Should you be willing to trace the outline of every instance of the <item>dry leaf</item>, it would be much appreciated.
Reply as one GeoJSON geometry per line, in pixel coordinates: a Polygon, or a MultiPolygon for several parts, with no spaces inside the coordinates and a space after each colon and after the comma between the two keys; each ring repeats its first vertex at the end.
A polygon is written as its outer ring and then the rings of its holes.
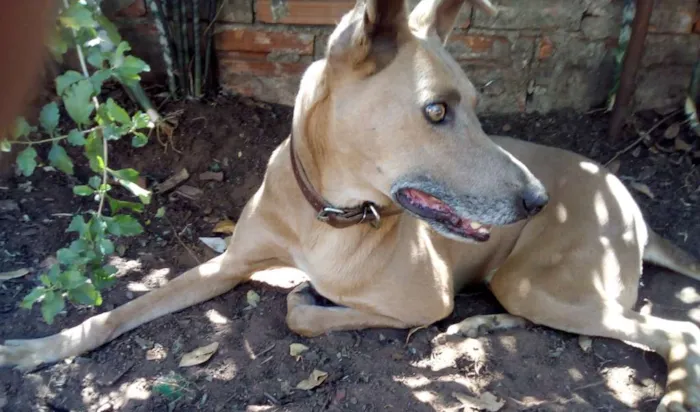
{"type": "Polygon", "coordinates": [[[213,250],[220,254],[225,252],[227,245],[226,241],[224,239],[215,237],[201,237],[198,239],[213,250]]]}
{"type": "Polygon", "coordinates": [[[666,129],[663,136],[667,139],[673,139],[677,137],[680,131],[680,124],[676,123],[674,123],[666,129]]]}
{"type": "Polygon", "coordinates": [[[642,183],[632,182],[631,187],[635,190],[647,196],[652,199],[656,198],[655,197],[655,196],[651,190],[647,185],[642,183]]]}
{"type": "Polygon", "coordinates": [[[213,230],[213,233],[232,235],[234,231],[235,227],[235,223],[229,219],[225,219],[216,224],[216,225],[213,230]]]}
{"type": "Polygon", "coordinates": [[[327,379],[329,373],[314,369],[308,378],[298,383],[296,387],[297,389],[306,390],[310,390],[315,388],[319,386],[327,379]]]}
{"type": "Polygon", "coordinates": [[[186,169],[182,169],[176,174],[171,176],[163,182],[159,184],[155,185],[153,189],[155,193],[161,193],[166,192],[174,188],[185,181],[190,177],[189,173],[186,169]]]}
{"type": "Polygon", "coordinates": [[[498,412],[505,404],[505,400],[500,399],[491,393],[486,391],[477,398],[453,392],[452,396],[456,398],[462,405],[465,411],[469,409],[479,411],[498,412]]]}
{"type": "Polygon", "coordinates": [[[183,355],[179,364],[179,367],[186,367],[198,365],[203,363],[209,360],[217,350],[219,346],[219,342],[215,342],[206,346],[200,347],[190,352],[183,355]]]}
{"type": "Polygon", "coordinates": [[[0,273],[0,282],[22,277],[30,273],[30,271],[26,268],[23,268],[12,271],[0,273]]]}
{"type": "Polygon", "coordinates": [[[254,308],[257,307],[257,306],[260,301],[260,296],[253,290],[249,290],[247,293],[246,297],[248,305],[254,308]]]}
{"type": "Polygon", "coordinates": [[[290,344],[290,355],[296,358],[298,358],[301,354],[309,349],[308,347],[302,344],[297,343],[294,343],[290,344]]]}
{"type": "Polygon", "coordinates": [[[676,138],[674,142],[674,146],[676,151],[688,152],[692,149],[692,145],[680,138],[676,138]]]}

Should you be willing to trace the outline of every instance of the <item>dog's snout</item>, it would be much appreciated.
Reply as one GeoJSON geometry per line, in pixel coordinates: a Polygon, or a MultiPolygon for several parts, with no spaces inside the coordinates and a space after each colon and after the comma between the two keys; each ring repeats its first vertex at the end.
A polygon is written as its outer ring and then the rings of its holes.
{"type": "Polygon", "coordinates": [[[547,204],[549,201],[549,196],[546,190],[541,186],[526,190],[522,198],[522,205],[528,216],[533,216],[540,212],[547,204]]]}

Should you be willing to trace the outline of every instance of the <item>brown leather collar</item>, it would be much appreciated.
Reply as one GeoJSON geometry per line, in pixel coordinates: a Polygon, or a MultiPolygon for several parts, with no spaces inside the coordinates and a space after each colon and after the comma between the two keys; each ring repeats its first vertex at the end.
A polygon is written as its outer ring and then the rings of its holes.
{"type": "Polygon", "coordinates": [[[374,228],[378,228],[381,222],[381,218],[399,214],[402,213],[401,209],[392,211],[386,210],[369,201],[364,202],[360,205],[352,208],[336,208],[324,199],[314,188],[310,182],[306,173],[294,149],[294,141],[293,134],[290,134],[290,153],[292,168],[295,177],[299,187],[307,201],[317,213],[316,219],[326,223],[335,228],[344,228],[359,224],[368,223],[374,228]]]}

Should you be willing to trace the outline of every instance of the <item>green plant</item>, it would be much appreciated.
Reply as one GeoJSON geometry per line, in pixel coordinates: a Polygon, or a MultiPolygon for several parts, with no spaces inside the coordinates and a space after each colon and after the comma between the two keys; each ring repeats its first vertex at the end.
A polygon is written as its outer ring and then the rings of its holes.
{"type": "Polygon", "coordinates": [[[55,78],[56,95],[60,98],[59,102],[48,103],[40,111],[38,125],[31,125],[23,118],[18,118],[13,134],[0,142],[0,149],[10,152],[14,146],[21,150],[17,158],[18,168],[24,176],[32,175],[40,161],[36,146],[51,145],[46,159],[52,167],[70,175],[74,175],[74,163],[64,147],[69,145],[82,148],[93,175],[84,184],[73,187],[74,195],[93,197],[96,205],[95,210],[74,214],[66,232],[75,233],[77,238],[56,253],[57,262],[39,277],[41,284],[24,297],[21,306],[29,309],[36,303],[40,303],[42,316],[47,323],[53,323],[55,316],[65,308],[66,300],[75,304],[100,305],[103,300],[100,291],[114,282],[116,268],[107,264],[105,259],[115,251],[113,238],[142,234],[143,228],[133,214],[142,212],[151,199],[151,193],[138,185],[139,173],[133,169],[114,169],[109,162],[109,147],[111,142],[130,136],[133,147],[141,147],[148,143],[148,133],[159,117],[148,101],[140,102],[147,112],[138,111],[131,115],[111,98],[104,101],[100,100],[103,84],[111,79],[117,81],[133,93],[140,93],[140,74],[150,70],[145,62],[129,54],[130,45],[121,39],[114,25],[101,13],[97,2],[85,0],[64,0],[49,47],[57,61],[61,61],[70,48],[75,50],[82,71],[68,70],[55,78]],[[123,185],[139,202],[116,198],[112,184],[123,185]],[[61,122],[66,113],[68,120],[61,122]]]}

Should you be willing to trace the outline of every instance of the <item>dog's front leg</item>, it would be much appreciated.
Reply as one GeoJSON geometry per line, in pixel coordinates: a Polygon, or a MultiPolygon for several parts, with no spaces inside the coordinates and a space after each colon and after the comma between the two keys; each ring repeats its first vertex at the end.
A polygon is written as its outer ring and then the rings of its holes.
{"type": "Polygon", "coordinates": [[[147,293],[130,302],[111,311],[94,316],[72,328],[66,329],[57,334],[43,338],[26,340],[7,340],[0,347],[0,366],[15,366],[21,370],[32,369],[42,364],[54,362],[90,351],[143,324],[169,313],[173,313],[226,292],[238,284],[249,279],[253,272],[277,263],[280,251],[274,240],[276,235],[259,219],[254,217],[239,222],[229,247],[225,253],[206,262],[173,279],[163,287],[147,293]]]}
{"type": "Polygon", "coordinates": [[[286,319],[288,327],[294,332],[307,337],[315,337],[329,332],[338,331],[359,330],[369,328],[396,328],[400,329],[412,327],[403,321],[379,314],[341,306],[322,306],[310,283],[304,282],[296,287],[287,297],[287,315],[286,319]]]}

